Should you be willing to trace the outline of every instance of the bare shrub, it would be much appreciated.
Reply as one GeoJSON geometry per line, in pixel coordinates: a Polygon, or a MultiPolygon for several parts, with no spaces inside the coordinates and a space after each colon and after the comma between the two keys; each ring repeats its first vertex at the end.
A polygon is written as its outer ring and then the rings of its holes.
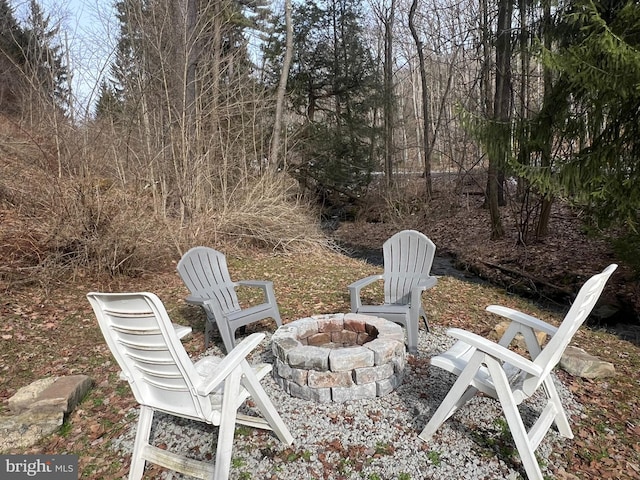
{"type": "MultiPolygon", "coordinates": [[[[315,212],[298,196],[295,182],[284,174],[266,174],[236,181],[234,187],[218,192],[208,201],[209,208],[191,218],[187,224],[156,207],[157,197],[137,181],[122,184],[121,178],[109,178],[105,169],[99,168],[100,176],[87,174],[91,158],[85,159],[86,164],[69,170],[85,172],[81,175],[69,174],[59,177],[40,162],[33,162],[16,154],[14,160],[3,162],[0,184],[3,202],[0,212],[3,228],[1,233],[3,265],[0,278],[12,287],[36,283],[46,286],[85,272],[101,274],[134,276],[165,265],[190,247],[199,244],[212,245],[220,249],[250,246],[282,253],[318,250],[332,247],[320,229],[315,212]]],[[[24,150],[30,158],[34,153],[32,147],[24,150]]]]}
{"type": "Polygon", "coordinates": [[[197,244],[212,244],[229,243],[241,246],[254,246],[282,253],[329,248],[333,247],[320,229],[318,220],[310,205],[304,202],[298,194],[297,184],[284,173],[267,173],[251,179],[246,179],[222,195],[216,208],[199,215],[193,220],[184,237],[180,242],[185,248],[197,244]]]}
{"type": "Polygon", "coordinates": [[[99,181],[67,185],[53,204],[57,209],[57,215],[51,215],[49,246],[49,261],[54,265],[75,269],[79,267],[101,273],[135,275],[152,268],[163,256],[167,257],[169,243],[165,231],[164,223],[155,216],[149,202],[141,195],[126,191],[113,185],[105,185],[99,181]]]}
{"type": "Polygon", "coordinates": [[[388,186],[382,178],[370,188],[359,212],[358,220],[389,223],[405,222],[408,216],[419,214],[423,211],[426,202],[425,195],[425,180],[418,175],[406,175],[395,179],[392,185],[388,186]]]}

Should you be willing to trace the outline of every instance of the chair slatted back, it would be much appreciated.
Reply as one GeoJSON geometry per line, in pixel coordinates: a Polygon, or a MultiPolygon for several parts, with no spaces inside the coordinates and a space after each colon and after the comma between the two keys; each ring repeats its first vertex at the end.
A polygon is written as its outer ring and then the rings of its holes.
{"type": "Polygon", "coordinates": [[[555,334],[535,359],[534,362],[544,368],[544,373],[539,377],[528,378],[523,385],[523,391],[530,396],[538,387],[541,382],[560,361],[563,354],[576,332],[589,316],[600,296],[609,278],[617,268],[617,264],[611,264],[600,273],[593,276],[583,285],[569,310],[555,334]]]}
{"type": "Polygon", "coordinates": [[[238,312],[241,308],[235,290],[235,283],[231,280],[225,256],[220,252],[208,247],[198,246],[190,249],[181,259],[177,266],[178,272],[192,295],[201,298],[211,298],[215,299],[223,313],[238,312]]]}
{"type": "Polygon", "coordinates": [[[193,394],[195,390],[194,385],[199,383],[199,376],[176,334],[166,311],[158,297],[151,293],[91,293],[87,295],[93,308],[106,341],[121,370],[129,382],[135,397],[139,403],[155,409],[196,419],[209,418],[211,406],[208,400],[193,394]]]}
{"type": "Polygon", "coordinates": [[[397,233],[388,239],[383,245],[384,269],[384,287],[385,303],[396,304],[407,304],[412,287],[429,276],[436,250],[436,246],[430,239],[420,232],[412,230],[406,230],[397,233]]]}

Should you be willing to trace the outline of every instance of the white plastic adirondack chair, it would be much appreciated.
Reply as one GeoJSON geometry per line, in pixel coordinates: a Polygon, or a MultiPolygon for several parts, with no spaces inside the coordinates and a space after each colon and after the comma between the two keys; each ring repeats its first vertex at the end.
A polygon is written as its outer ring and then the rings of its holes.
{"type": "Polygon", "coordinates": [[[512,321],[498,344],[474,334],[460,329],[448,329],[448,334],[459,340],[447,352],[431,358],[431,364],[456,374],[458,378],[435,413],[419,436],[427,442],[443,423],[479,391],[499,400],[527,475],[530,480],[543,480],[542,474],[534,452],[554,422],[561,436],[568,438],[573,437],[569,422],[554,384],[551,371],[557,365],[575,333],[587,318],[597,301],[607,281],[618,266],[613,263],[599,274],[593,276],[581,288],[572,306],[559,327],[552,326],[534,317],[506,307],[491,305],[486,309],[512,321]],[[527,431],[517,406],[541,388],[548,402],[532,427],[527,431]],[[507,348],[518,333],[522,334],[531,358],[526,358],[507,348]],[[535,330],[547,333],[552,337],[542,350],[535,336],[535,330]]]}
{"type": "Polygon", "coordinates": [[[259,381],[271,370],[271,364],[252,368],[245,358],[264,339],[264,334],[256,333],[246,338],[224,358],[205,357],[194,364],[186,353],[159,298],[152,293],[89,293],[87,297],[93,308],[106,341],[122,372],[121,376],[128,381],[135,397],[141,407],[131,464],[129,479],[141,479],[146,461],[173,470],[202,479],[226,480],[229,474],[235,423],[273,430],[282,442],[290,444],[294,440],[259,381]],[[155,411],[211,424],[220,427],[214,463],[199,461],[153,446],[150,442],[150,433],[155,411]],[[249,396],[264,418],[238,414],[237,410],[249,396]]]}
{"type": "Polygon", "coordinates": [[[430,274],[436,248],[434,244],[426,235],[410,229],[396,233],[383,244],[384,274],[374,275],[359,280],[348,286],[350,296],[352,312],[377,316],[401,324],[406,328],[407,334],[408,351],[413,354],[417,353],[418,329],[419,317],[423,318],[428,329],[426,315],[422,306],[422,292],[436,285],[438,279],[430,274]],[[371,284],[380,280],[384,281],[384,303],[380,305],[363,305],[361,298],[362,289],[371,284]]]}
{"type": "Polygon", "coordinates": [[[202,306],[205,311],[207,318],[205,325],[205,348],[208,348],[211,325],[216,323],[227,352],[235,347],[235,333],[238,328],[267,318],[273,318],[278,326],[282,325],[272,281],[248,280],[235,282],[231,280],[224,254],[211,248],[200,246],[192,248],[184,254],[177,266],[178,273],[191,293],[186,299],[187,303],[202,306]],[[241,286],[262,288],[265,302],[242,309],[236,293],[236,288],[241,286]]]}

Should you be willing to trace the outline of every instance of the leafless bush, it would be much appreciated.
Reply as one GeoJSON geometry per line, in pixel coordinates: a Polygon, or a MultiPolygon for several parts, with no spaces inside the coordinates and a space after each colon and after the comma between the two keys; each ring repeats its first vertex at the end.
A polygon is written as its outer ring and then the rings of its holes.
{"type": "Polygon", "coordinates": [[[425,191],[425,179],[417,175],[404,175],[394,179],[392,185],[388,186],[383,179],[372,185],[365,198],[359,211],[359,220],[378,222],[393,223],[397,221],[406,221],[407,217],[418,214],[423,211],[426,202],[425,191]]]}
{"type": "Polygon", "coordinates": [[[284,173],[268,173],[244,181],[229,191],[221,198],[217,208],[198,216],[192,223],[185,236],[180,242],[185,247],[201,244],[211,244],[230,243],[247,246],[255,246],[283,253],[314,250],[332,247],[322,232],[310,206],[297,195],[297,185],[284,173]]]}
{"type": "MultiPolygon", "coordinates": [[[[39,151],[29,146],[15,153],[13,161],[3,163],[0,184],[3,200],[2,212],[3,230],[1,234],[3,266],[0,277],[13,286],[31,283],[52,284],[83,272],[113,275],[135,275],[165,265],[185,250],[197,244],[212,245],[222,249],[228,246],[257,247],[283,253],[304,250],[320,250],[331,246],[320,230],[313,210],[297,196],[295,183],[284,174],[266,174],[241,179],[224,191],[218,191],[209,202],[209,208],[197,213],[186,222],[158,208],[157,199],[140,181],[122,182],[122,176],[109,176],[109,169],[97,169],[101,175],[92,175],[89,171],[93,159],[90,155],[75,165],[68,159],[63,177],[57,176],[57,165],[46,168],[46,162],[29,160],[39,151]]],[[[100,166],[110,162],[102,151],[100,166]]]]}

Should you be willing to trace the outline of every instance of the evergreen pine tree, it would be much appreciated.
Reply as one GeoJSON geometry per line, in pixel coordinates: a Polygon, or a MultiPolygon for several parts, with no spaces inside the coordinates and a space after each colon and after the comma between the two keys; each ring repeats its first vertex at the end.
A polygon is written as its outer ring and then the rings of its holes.
{"type": "Polygon", "coordinates": [[[9,5],[8,0],[0,0],[0,109],[5,113],[13,113],[18,111],[22,101],[22,97],[20,89],[22,82],[22,69],[25,61],[24,54],[27,42],[25,34],[15,18],[13,9],[9,5]]]}
{"type": "Polygon", "coordinates": [[[596,3],[585,0],[574,0],[563,12],[556,30],[557,48],[544,54],[547,63],[554,70],[557,80],[539,116],[534,120],[532,134],[534,141],[537,133],[552,130],[556,138],[562,141],[552,165],[544,169],[534,168],[525,170],[525,175],[543,191],[564,190],[592,213],[595,220],[604,226],[614,223],[624,224],[633,228],[638,225],[640,208],[640,126],[638,119],[640,104],[640,3],[632,1],[623,2],[608,0],[596,3]]]}

